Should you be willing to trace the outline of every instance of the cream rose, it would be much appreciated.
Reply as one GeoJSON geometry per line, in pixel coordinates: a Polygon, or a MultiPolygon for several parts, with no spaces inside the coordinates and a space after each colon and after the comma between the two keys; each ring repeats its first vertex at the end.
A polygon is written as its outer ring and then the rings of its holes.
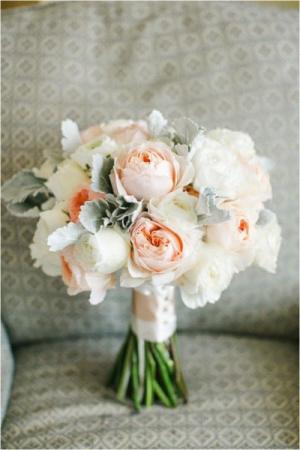
{"type": "Polygon", "coordinates": [[[63,226],[67,223],[68,217],[64,211],[65,207],[64,202],[56,205],[53,209],[41,213],[33,238],[32,244],[30,245],[31,257],[35,260],[34,265],[36,267],[41,267],[44,273],[51,276],[56,276],[60,275],[60,259],[58,254],[50,251],[47,243],[49,235],[57,229],[63,226]]]}
{"type": "Polygon", "coordinates": [[[45,184],[53,193],[58,201],[62,201],[67,200],[71,198],[75,191],[79,190],[80,187],[89,183],[89,179],[87,175],[77,163],[71,160],[66,160],[58,166],[57,170],[48,180],[45,184]]]}
{"type": "Polygon", "coordinates": [[[138,122],[123,120],[116,120],[118,121],[113,121],[108,124],[102,124],[99,126],[95,126],[81,132],[81,140],[82,144],[72,153],[71,158],[84,168],[92,166],[94,156],[99,154],[105,156],[109,155],[116,157],[120,152],[122,147],[129,145],[134,145],[139,144],[147,139],[148,135],[147,128],[147,124],[143,121],[138,122]]]}
{"type": "Polygon", "coordinates": [[[105,228],[94,234],[86,233],[81,236],[74,246],[74,254],[76,258],[85,271],[103,273],[105,274],[114,272],[122,268],[126,263],[129,253],[129,245],[120,233],[110,228],[105,228]]]}
{"type": "Polygon", "coordinates": [[[96,155],[108,156],[107,155],[115,156],[119,153],[119,148],[114,140],[107,136],[100,136],[85,144],[79,146],[71,155],[71,159],[78,163],[84,170],[88,167],[92,168],[93,162],[93,157],[96,155]]]}
{"type": "Polygon", "coordinates": [[[229,285],[235,270],[231,255],[218,246],[212,244],[202,243],[199,248],[195,264],[192,269],[186,272],[178,281],[181,291],[181,297],[186,306],[193,309],[200,306],[204,306],[208,303],[214,303],[219,300],[221,294],[229,285]]]}
{"type": "Polygon", "coordinates": [[[61,141],[64,152],[73,153],[76,149],[82,145],[89,144],[109,137],[118,145],[134,145],[146,140],[149,136],[147,124],[145,121],[119,120],[112,121],[107,124],[103,123],[99,125],[92,126],[80,132],[78,125],[70,119],[66,119],[61,126],[63,136],[61,141]]]}
{"type": "Polygon", "coordinates": [[[206,186],[213,187],[216,191],[218,195],[224,195],[229,197],[234,200],[244,198],[251,199],[252,203],[255,201],[258,209],[263,207],[262,203],[272,197],[271,188],[268,175],[263,168],[259,159],[256,155],[253,142],[249,136],[242,133],[234,132],[227,130],[213,130],[206,135],[204,139],[200,140],[197,148],[192,149],[193,153],[193,161],[195,168],[195,177],[193,183],[195,189],[199,191],[206,186]]]}
{"type": "Polygon", "coordinates": [[[147,141],[136,147],[124,152],[116,159],[115,164],[114,171],[111,176],[111,180],[116,194],[124,195],[128,194],[147,201],[165,195],[179,187],[189,183],[193,176],[193,166],[186,160],[177,156],[167,145],[161,142],[147,141]]]}
{"type": "Polygon", "coordinates": [[[165,196],[158,199],[151,199],[148,205],[148,210],[151,216],[163,222],[163,223],[171,225],[177,222],[182,228],[191,227],[195,227],[197,224],[197,215],[195,209],[197,200],[196,198],[181,190],[177,190],[170,193],[165,196]]]}
{"type": "Polygon", "coordinates": [[[89,272],[84,270],[77,259],[74,253],[75,246],[67,246],[60,255],[62,276],[64,282],[68,287],[67,291],[69,295],[76,295],[82,292],[90,291],[90,295],[89,300],[91,304],[95,305],[103,301],[106,295],[107,290],[115,286],[115,281],[113,275],[109,274],[104,274],[96,272],[89,272]]]}
{"type": "Polygon", "coordinates": [[[256,234],[255,251],[254,264],[255,264],[271,273],[276,273],[276,268],[278,255],[281,243],[281,229],[279,225],[275,214],[271,211],[267,210],[262,210],[258,223],[256,227],[256,234]]]}

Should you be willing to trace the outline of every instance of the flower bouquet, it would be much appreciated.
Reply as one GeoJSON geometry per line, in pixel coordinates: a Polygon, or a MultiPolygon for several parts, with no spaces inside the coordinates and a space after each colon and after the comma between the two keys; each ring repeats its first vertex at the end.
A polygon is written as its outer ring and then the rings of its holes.
{"type": "Polygon", "coordinates": [[[156,401],[173,408],[181,401],[187,401],[187,391],[177,351],[176,336],[175,287],[179,287],[184,304],[190,309],[216,302],[227,287],[235,274],[254,264],[274,273],[280,244],[280,229],[275,214],[265,208],[264,203],[272,197],[268,173],[269,160],[257,156],[252,139],[246,134],[225,129],[206,130],[187,118],[181,118],[170,123],[157,111],[153,111],[144,121],[119,120],[101,124],[80,132],[76,123],[68,119],[62,123],[62,151],[45,153],[46,160],[41,167],[19,172],[3,185],[2,194],[11,213],[19,217],[39,218],[30,249],[34,264],[50,276],[62,276],[69,296],[88,291],[91,305],[97,305],[103,301],[108,290],[118,285],[133,289],[131,321],[126,339],[117,357],[109,382],[119,400],[132,399],[135,409],[151,405],[156,401]]]}

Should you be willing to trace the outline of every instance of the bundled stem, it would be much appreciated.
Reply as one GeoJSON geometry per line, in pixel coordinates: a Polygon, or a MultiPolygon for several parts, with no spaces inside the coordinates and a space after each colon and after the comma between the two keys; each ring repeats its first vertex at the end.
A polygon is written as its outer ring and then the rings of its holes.
{"type": "Polygon", "coordinates": [[[116,391],[117,400],[123,401],[127,398],[131,399],[135,410],[140,411],[142,406],[150,407],[156,401],[167,407],[175,407],[180,401],[187,402],[187,391],[178,357],[175,334],[165,342],[161,343],[150,342],[139,339],[130,328],[125,341],[119,352],[108,383],[111,388],[116,391]]]}

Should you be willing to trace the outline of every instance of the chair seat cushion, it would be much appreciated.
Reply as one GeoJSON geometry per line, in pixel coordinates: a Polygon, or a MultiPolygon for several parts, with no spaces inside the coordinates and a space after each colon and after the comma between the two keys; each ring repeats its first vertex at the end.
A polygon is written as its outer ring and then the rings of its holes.
{"type": "Polygon", "coordinates": [[[57,341],[21,346],[16,351],[16,372],[11,401],[3,426],[2,437],[2,448],[98,448],[263,448],[298,448],[297,441],[297,386],[297,348],[293,342],[222,335],[179,335],[179,346],[187,383],[190,391],[190,400],[188,404],[171,410],[156,406],[139,414],[133,413],[128,406],[119,404],[112,399],[104,386],[116,353],[121,343],[121,338],[111,337],[57,341]]]}

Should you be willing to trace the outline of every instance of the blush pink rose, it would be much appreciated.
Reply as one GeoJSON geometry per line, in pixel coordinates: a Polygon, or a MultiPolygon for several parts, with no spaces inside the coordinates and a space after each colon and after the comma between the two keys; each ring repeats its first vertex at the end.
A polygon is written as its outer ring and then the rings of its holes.
{"type": "Polygon", "coordinates": [[[80,138],[82,143],[85,144],[86,144],[92,141],[98,137],[102,134],[102,131],[100,126],[94,125],[96,126],[92,126],[80,132],[80,138]]]}
{"type": "Polygon", "coordinates": [[[148,201],[152,198],[157,198],[167,194],[175,189],[181,177],[181,168],[180,163],[171,149],[165,144],[161,142],[148,141],[139,145],[120,155],[116,160],[114,170],[111,178],[115,193],[123,195],[132,195],[138,199],[142,199],[148,201]]]}
{"type": "Polygon", "coordinates": [[[135,122],[130,120],[115,120],[117,121],[112,121],[107,124],[96,125],[88,128],[88,129],[81,131],[80,136],[81,141],[84,145],[102,136],[108,136],[119,144],[122,145],[134,144],[138,144],[148,139],[149,137],[148,129],[147,125],[145,121],[139,121],[135,122]]]}
{"type": "Polygon", "coordinates": [[[61,262],[62,278],[68,289],[68,295],[76,295],[82,292],[90,291],[90,296],[89,300],[91,304],[98,304],[104,300],[107,290],[114,287],[114,277],[110,274],[102,274],[95,272],[85,272],[74,256],[73,246],[69,246],[64,249],[61,254],[61,262]]]}
{"type": "Polygon", "coordinates": [[[146,217],[140,217],[134,225],[131,231],[132,255],[133,262],[141,269],[149,272],[160,273],[176,269],[182,260],[184,252],[184,241],[178,233],[150,218],[146,217]]]}
{"type": "Polygon", "coordinates": [[[213,224],[206,226],[205,240],[209,243],[216,244],[232,254],[234,260],[234,264],[237,271],[243,270],[253,263],[254,253],[257,236],[257,228],[256,224],[259,216],[258,204],[256,198],[243,199],[245,200],[225,201],[219,207],[230,212],[230,218],[224,222],[213,224]]]}
{"type": "Polygon", "coordinates": [[[231,216],[229,220],[219,223],[207,226],[206,231],[206,241],[217,244],[227,250],[238,252],[243,251],[253,244],[253,240],[255,231],[255,225],[258,215],[255,211],[251,213],[246,213],[237,209],[233,209],[229,211],[231,216]]]}
{"type": "Polygon", "coordinates": [[[104,198],[106,194],[92,191],[89,186],[84,186],[74,193],[74,194],[70,199],[68,203],[68,211],[70,216],[70,220],[75,223],[79,221],[79,216],[81,207],[83,206],[86,201],[99,200],[104,198]]]}
{"type": "Polygon", "coordinates": [[[257,213],[250,214],[240,211],[230,211],[231,216],[230,219],[224,222],[207,226],[206,233],[206,242],[210,244],[216,244],[232,255],[234,267],[236,271],[244,270],[252,264],[255,254],[256,230],[255,224],[257,219],[257,213]]]}
{"type": "Polygon", "coordinates": [[[121,145],[135,145],[141,143],[145,141],[149,138],[149,134],[147,124],[145,121],[139,121],[135,122],[130,120],[116,120],[102,126],[102,130],[103,134],[107,135],[121,145]]]}

